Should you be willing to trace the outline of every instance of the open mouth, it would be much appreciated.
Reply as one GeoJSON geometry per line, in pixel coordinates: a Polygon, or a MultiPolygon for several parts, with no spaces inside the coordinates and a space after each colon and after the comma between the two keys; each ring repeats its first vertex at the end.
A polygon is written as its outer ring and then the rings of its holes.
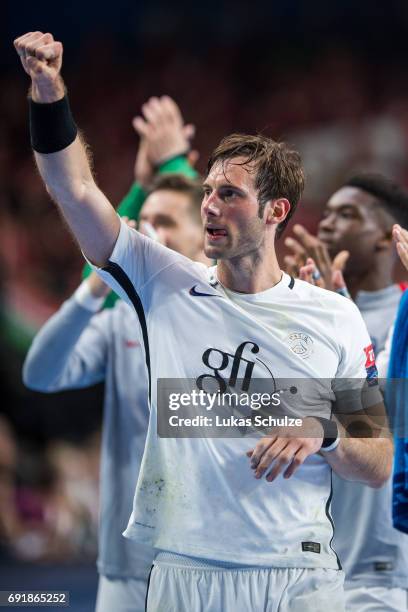
{"type": "Polygon", "coordinates": [[[218,240],[223,238],[227,236],[227,232],[225,229],[219,228],[207,227],[206,230],[207,236],[212,240],[218,240]]]}

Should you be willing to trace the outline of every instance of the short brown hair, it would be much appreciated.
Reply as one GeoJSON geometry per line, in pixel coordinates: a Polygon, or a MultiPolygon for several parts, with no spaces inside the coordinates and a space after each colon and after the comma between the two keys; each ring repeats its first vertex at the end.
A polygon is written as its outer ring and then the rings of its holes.
{"type": "Polygon", "coordinates": [[[182,193],[188,196],[190,200],[190,211],[195,221],[201,224],[201,206],[203,198],[203,188],[201,182],[188,178],[182,174],[172,173],[166,173],[157,176],[148,189],[148,195],[156,191],[167,190],[182,193]]]}
{"type": "Polygon", "coordinates": [[[207,167],[207,175],[215,163],[222,161],[222,163],[237,157],[243,157],[244,161],[240,165],[253,165],[253,169],[256,174],[254,184],[258,191],[259,207],[259,216],[262,217],[266,202],[272,199],[286,198],[291,205],[288,215],[279,225],[276,232],[277,238],[281,235],[295,210],[303,191],[305,178],[299,153],[291,149],[284,143],[275,141],[262,135],[231,134],[223,139],[210,156],[207,167]]]}

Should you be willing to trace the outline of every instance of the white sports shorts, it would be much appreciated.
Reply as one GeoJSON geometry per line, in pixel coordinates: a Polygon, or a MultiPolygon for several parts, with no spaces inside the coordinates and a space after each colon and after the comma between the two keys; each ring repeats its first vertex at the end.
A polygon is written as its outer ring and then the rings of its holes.
{"type": "Polygon", "coordinates": [[[147,579],[125,578],[112,578],[100,575],[98,587],[95,612],[145,612],[145,604],[147,588],[147,579]]]}
{"type": "Polygon", "coordinates": [[[154,562],[149,585],[146,612],[345,612],[343,587],[344,573],[338,570],[317,568],[313,569],[291,569],[282,568],[260,569],[248,568],[242,569],[199,566],[195,567],[178,566],[173,563],[167,563],[159,558],[154,562]]]}
{"type": "Polygon", "coordinates": [[[356,585],[351,587],[349,582],[345,589],[345,594],[346,612],[407,612],[408,608],[408,591],[400,588],[389,588],[382,586],[373,586],[365,587],[356,585]]]}

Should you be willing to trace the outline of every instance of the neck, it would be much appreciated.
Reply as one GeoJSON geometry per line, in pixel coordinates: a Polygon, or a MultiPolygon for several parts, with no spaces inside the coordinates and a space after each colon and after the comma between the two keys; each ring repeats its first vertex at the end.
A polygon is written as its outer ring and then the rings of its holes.
{"type": "Polygon", "coordinates": [[[250,294],[264,291],[276,285],[282,279],[282,274],[276,256],[274,248],[267,249],[263,248],[260,250],[242,257],[233,258],[219,261],[217,267],[217,272],[218,280],[227,288],[233,291],[250,294]]]}
{"type": "Polygon", "coordinates": [[[360,274],[351,272],[345,274],[345,279],[346,283],[353,300],[359,291],[365,291],[372,292],[387,288],[388,287],[393,284],[392,270],[390,265],[382,265],[378,262],[374,261],[371,269],[360,274]]]}

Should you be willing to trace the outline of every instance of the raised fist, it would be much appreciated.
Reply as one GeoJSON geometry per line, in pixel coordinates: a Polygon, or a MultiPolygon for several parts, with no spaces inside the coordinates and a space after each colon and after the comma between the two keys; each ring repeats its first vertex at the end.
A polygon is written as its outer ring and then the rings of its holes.
{"type": "Polygon", "coordinates": [[[44,99],[40,92],[52,94],[54,90],[58,90],[58,95],[56,98],[60,97],[60,87],[55,88],[55,84],[59,79],[59,75],[62,64],[63,47],[61,42],[55,41],[53,37],[50,33],[45,33],[38,32],[30,32],[17,38],[14,42],[15,48],[20,58],[25,71],[32,78],[33,88],[37,89],[38,96],[33,95],[33,98],[37,97],[41,101],[51,101],[53,100],[44,99]]]}

